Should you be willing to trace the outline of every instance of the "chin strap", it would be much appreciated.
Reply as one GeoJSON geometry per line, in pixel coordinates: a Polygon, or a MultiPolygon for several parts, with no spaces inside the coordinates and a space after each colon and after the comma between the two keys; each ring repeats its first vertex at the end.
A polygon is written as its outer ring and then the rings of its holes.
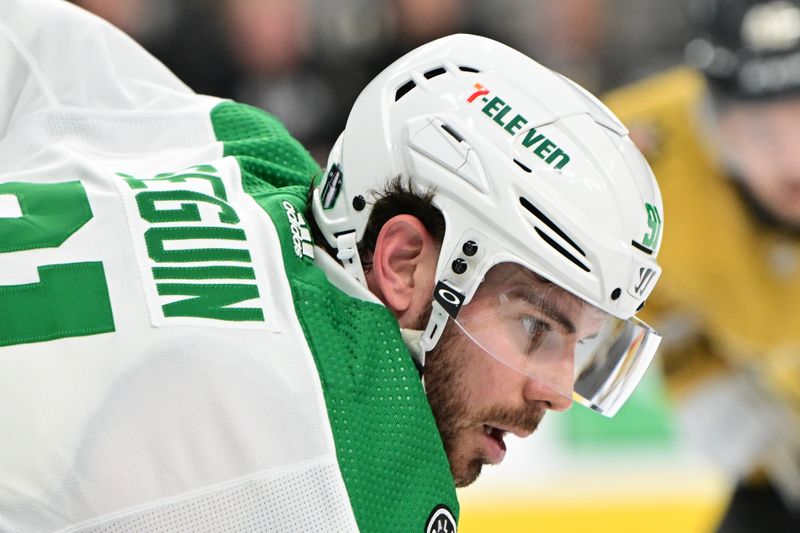
{"type": "Polygon", "coordinates": [[[425,388],[425,378],[424,367],[427,353],[435,347],[440,339],[445,328],[449,316],[441,305],[435,299],[432,303],[432,310],[425,331],[412,330],[411,333],[415,334],[413,337],[402,330],[403,338],[413,357],[418,370],[423,388],[425,388]]]}
{"type": "MultiPolygon", "coordinates": [[[[465,299],[463,291],[457,287],[445,281],[438,281],[434,290],[431,314],[424,332],[418,339],[419,353],[414,356],[419,365],[424,369],[425,355],[437,345],[443,333],[449,318],[456,318],[465,299]]],[[[422,376],[424,385],[424,371],[422,376]]]]}
{"type": "Polygon", "coordinates": [[[424,334],[420,342],[422,349],[427,352],[434,348],[440,339],[447,323],[448,318],[456,319],[465,299],[464,293],[461,289],[447,281],[439,280],[434,289],[432,305],[432,311],[424,334]]]}
{"type": "Polygon", "coordinates": [[[421,339],[423,335],[423,331],[414,329],[401,328],[400,330],[403,342],[408,349],[410,354],[417,369],[421,377],[425,359],[425,352],[422,346],[421,339]]]}
{"type": "Polygon", "coordinates": [[[424,332],[419,341],[420,348],[422,352],[420,363],[424,366],[425,358],[425,354],[436,346],[441,337],[446,325],[449,316],[441,305],[435,300],[433,300],[431,314],[424,332]]]}
{"type": "Polygon", "coordinates": [[[355,231],[337,235],[337,252],[336,257],[342,264],[346,272],[360,283],[362,286],[367,287],[363,269],[357,247],[355,236],[355,231]]]}

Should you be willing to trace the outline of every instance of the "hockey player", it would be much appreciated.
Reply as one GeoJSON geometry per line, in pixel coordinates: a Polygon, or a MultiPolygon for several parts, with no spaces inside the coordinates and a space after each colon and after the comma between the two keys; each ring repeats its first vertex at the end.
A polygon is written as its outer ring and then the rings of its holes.
{"type": "Polygon", "coordinates": [[[611,417],[630,394],[653,356],[660,337],[635,317],[659,275],[662,205],[653,175],[617,120],[598,102],[574,84],[503,45],[477,36],[453,35],[413,51],[378,76],[361,94],[323,173],[273,117],[251,107],[194,94],[118,30],[66,3],[38,0],[7,0],[0,4],[0,510],[0,531],[454,531],[459,511],[454,486],[472,483],[483,464],[503,461],[506,433],[529,436],[547,410],[565,410],[573,400],[611,417]]]}
{"type": "Polygon", "coordinates": [[[607,101],[632,132],[660,180],[666,203],[672,207],[665,248],[660,258],[667,273],[645,311],[669,340],[663,360],[667,378],[676,398],[686,435],[741,482],[720,527],[721,532],[800,531],[800,266],[800,40],[800,1],[708,0],[692,3],[697,35],[686,48],[690,64],[615,92],[607,101]]]}

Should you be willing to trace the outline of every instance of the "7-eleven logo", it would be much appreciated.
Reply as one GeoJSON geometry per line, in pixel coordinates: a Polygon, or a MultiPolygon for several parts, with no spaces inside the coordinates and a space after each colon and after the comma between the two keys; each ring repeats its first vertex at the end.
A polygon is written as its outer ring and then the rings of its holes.
{"type": "Polygon", "coordinates": [[[477,97],[489,94],[490,91],[482,86],[480,83],[475,83],[474,86],[477,90],[472,94],[468,97],[467,102],[472,103],[477,97]]]}
{"type": "Polygon", "coordinates": [[[475,83],[473,87],[477,90],[468,96],[466,101],[471,104],[477,100],[483,103],[480,111],[509,134],[515,137],[519,132],[524,132],[519,141],[523,148],[527,149],[546,163],[557,170],[561,169],[569,163],[570,157],[557,143],[535,128],[529,127],[525,130],[525,125],[529,122],[527,118],[514,110],[513,106],[507,103],[499,96],[489,96],[490,90],[479,83],[475,83]]]}

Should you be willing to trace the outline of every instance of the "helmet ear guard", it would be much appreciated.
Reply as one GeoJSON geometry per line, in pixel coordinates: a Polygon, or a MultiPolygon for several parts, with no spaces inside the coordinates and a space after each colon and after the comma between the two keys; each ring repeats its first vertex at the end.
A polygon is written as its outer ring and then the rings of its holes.
{"type": "Polygon", "coordinates": [[[324,179],[314,188],[311,200],[311,207],[313,215],[318,227],[326,241],[336,252],[336,257],[349,275],[355,279],[363,286],[367,286],[365,276],[358,249],[355,228],[351,222],[353,215],[350,210],[357,212],[365,210],[367,204],[361,196],[354,197],[350,205],[347,205],[346,191],[342,190],[344,186],[344,176],[339,164],[341,158],[343,134],[338,138],[329,155],[329,161],[324,179]]]}
{"type": "Polygon", "coordinates": [[[320,181],[313,190],[311,204],[312,213],[319,229],[326,241],[332,248],[336,248],[336,235],[356,230],[353,220],[353,215],[347,205],[345,181],[344,173],[341,168],[343,136],[341,133],[331,150],[326,171],[320,181]]]}

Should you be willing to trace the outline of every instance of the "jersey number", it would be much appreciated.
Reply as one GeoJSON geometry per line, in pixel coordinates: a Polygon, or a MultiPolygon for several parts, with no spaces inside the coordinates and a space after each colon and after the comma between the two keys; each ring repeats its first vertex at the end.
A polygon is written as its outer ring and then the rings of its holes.
{"type": "MultiPolygon", "coordinates": [[[[72,263],[40,265],[37,269],[39,282],[16,285],[0,285],[0,346],[36,342],[68,337],[82,336],[114,331],[114,324],[107,284],[102,262],[89,261],[72,263]]],[[[80,230],[93,216],[85,190],[79,180],[70,182],[37,184],[17,182],[0,184],[0,199],[16,201],[22,216],[11,217],[0,215],[0,277],[3,276],[3,254],[8,253],[59,247],[72,235],[80,230]]]]}

